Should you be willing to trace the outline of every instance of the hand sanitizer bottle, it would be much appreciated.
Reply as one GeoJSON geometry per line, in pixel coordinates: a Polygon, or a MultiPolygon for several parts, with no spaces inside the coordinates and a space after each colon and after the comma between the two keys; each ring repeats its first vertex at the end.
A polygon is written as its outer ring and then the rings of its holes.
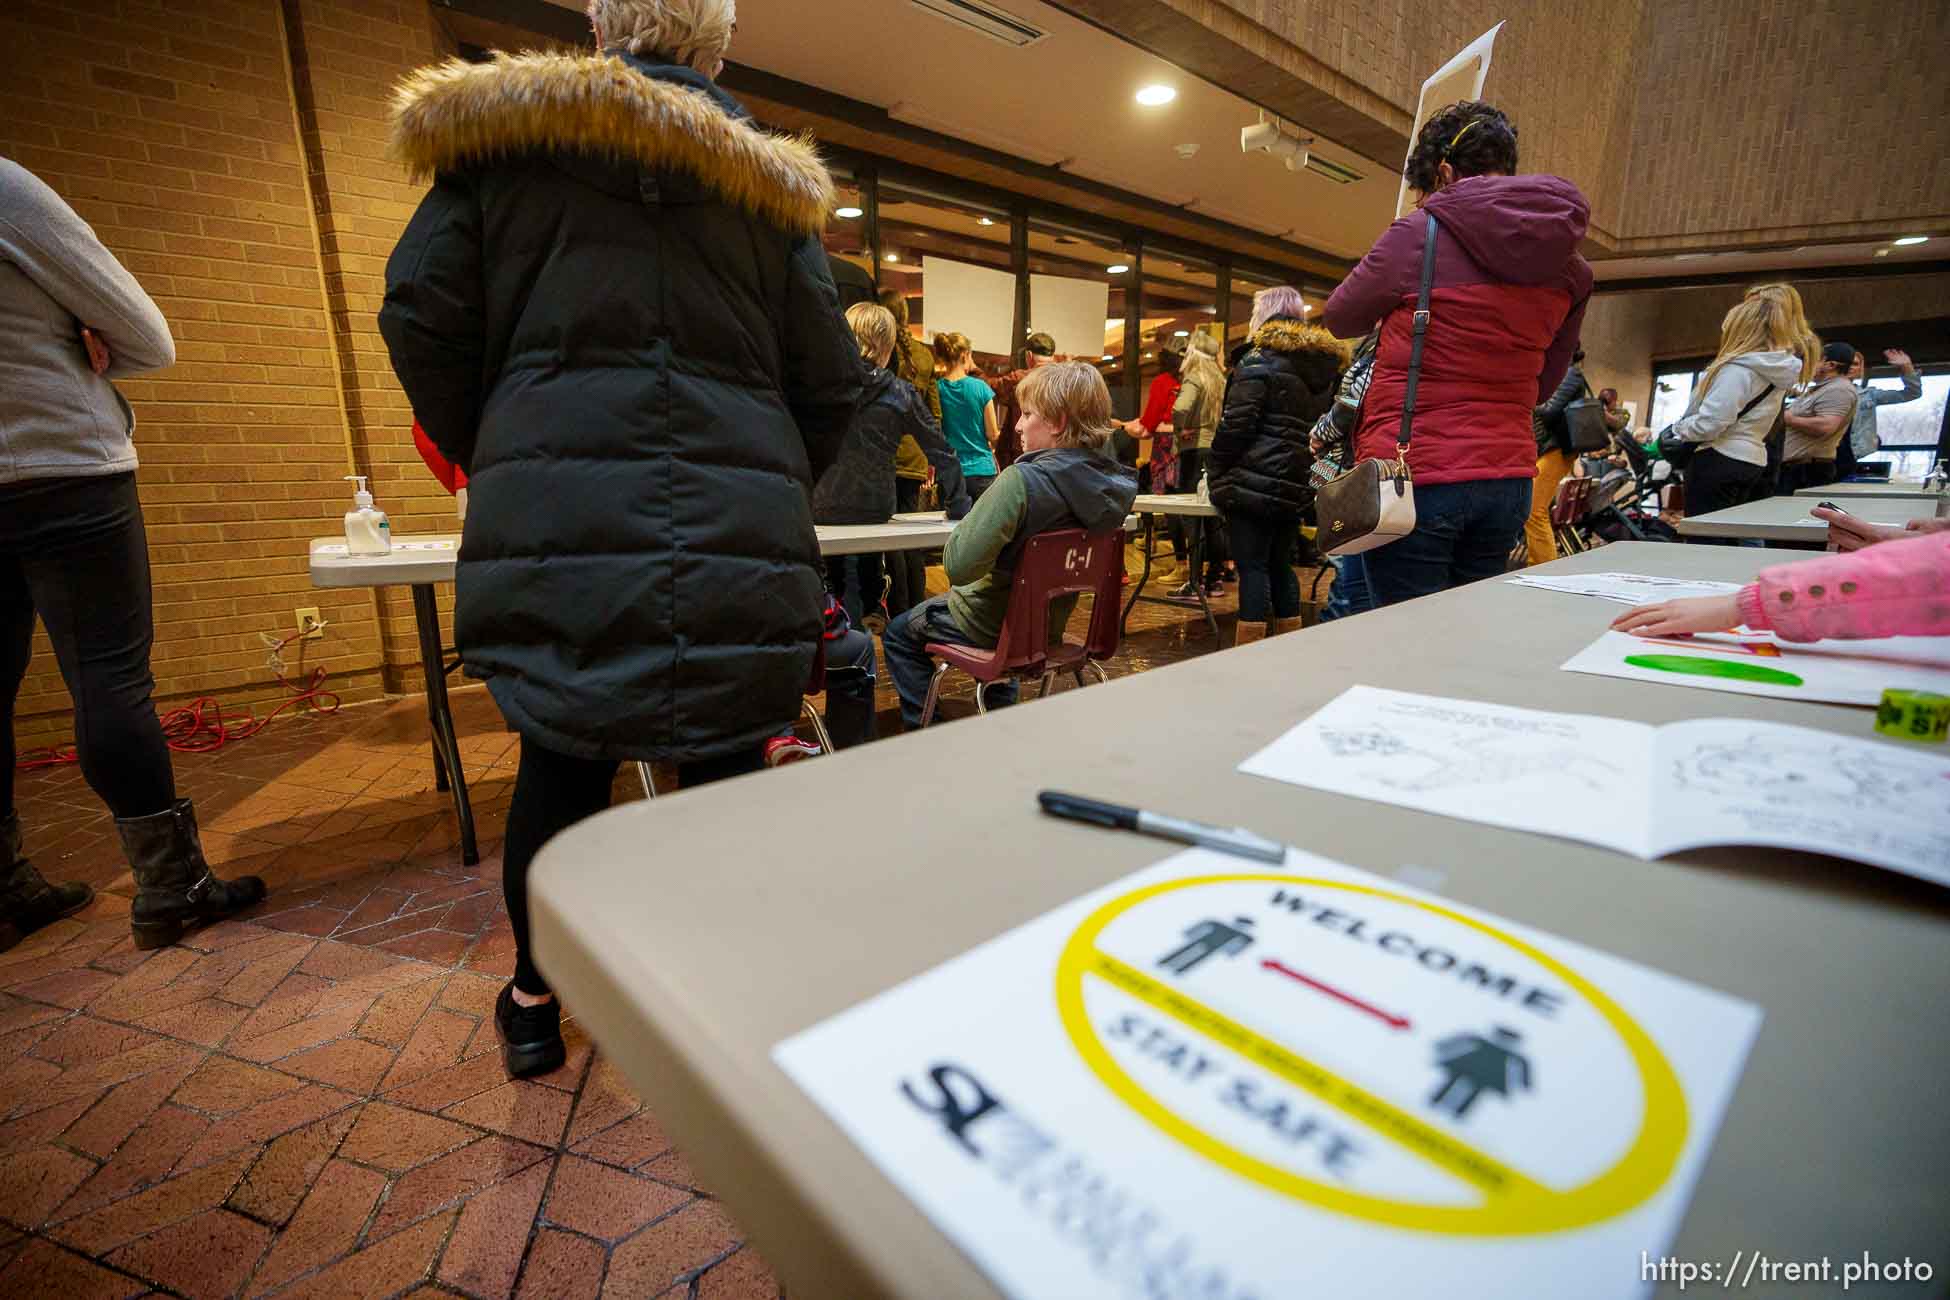
{"type": "Polygon", "coordinates": [[[373,496],[367,489],[366,476],[346,475],[347,481],[356,481],[355,508],[343,516],[349,555],[387,555],[391,548],[389,520],[385,513],[376,509],[373,496]]]}

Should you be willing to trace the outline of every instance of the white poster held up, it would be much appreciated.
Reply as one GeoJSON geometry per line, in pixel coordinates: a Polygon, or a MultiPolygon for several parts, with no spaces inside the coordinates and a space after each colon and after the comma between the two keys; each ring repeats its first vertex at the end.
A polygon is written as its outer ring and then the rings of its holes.
{"type": "MultiPolygon", "coordinates": [[[[1411,151],[1423,125],[1434,111],[1460,101],[1480,99],[1490,66],[1493,44],[1504,23],[1500,22],[1453,57],[1423,83],[1415,118],[1409,137],[1411,151]]],[[[1397,220],[1411,209],[1408,186],[1404,178],[1400,188],[1396,213],[1397,220]]]]}
{"type": "Polygon", "coordinates": [[[1110,285],[1105,282],[1032,273],[1030,277],[1030,329],[1050,334],[1055,342],[1057,355],[1093,359],[1105,352],[1110,285]]]}
{"type": "Polygon", "coordinates": [[[976,351],[1010,356],[1017,348],[1010,340],[1014,325],[1015,281],[1009,272],[928,255],[922,262],[922,286],[924,317],[929,334],[956,332],[966,335],[976,351]]]}

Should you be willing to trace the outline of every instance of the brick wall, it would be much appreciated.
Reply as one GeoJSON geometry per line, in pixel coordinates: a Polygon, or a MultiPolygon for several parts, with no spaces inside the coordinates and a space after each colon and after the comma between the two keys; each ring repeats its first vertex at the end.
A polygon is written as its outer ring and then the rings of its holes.
{"type": "MultiPolygon", "coordinates": [[[[386,158],[387,118],[393,85],[404,74],[445,54],[425,0],[281,0],[291,40],[300,133],[317,209],[335,351],[358,467],[399,534],[457,531],[453,501],[422,466],[410,439],[412,412],[393,374],[376,322],[384,291],[385,263],[427,187],[408,182],[404,170],[386,158]]],[[[381,591],[383,645],[390,686],[418,690],[419,660],[409,592],[402,587],[381,591]]],[[[444,618],[451,613],[452,588],[437,588],[444,618]]]]}
{"type": "Polygon", "coordinates": [[[1727,3],[1723,0],[1653,0],[1643,29],[1623,223],[1629,251],[1711,246],[1739,240],[1808,240],[1901,234],[1915,225],[1940,231],[1950,216],[1950,103],[1942,54],[1946,11],[1941,0],[1828,0],[1818,5],[1727,3]]]}
{"type": "MultiPolygon", "coordinates": [[[[351,495],[343,474],[364,472],[399,533],[453,530],[453,502],[420,466],[409,439],[410,415],[375,329],[386,259],[423,191],[385,158],[385,117],[393,83],[403,72],[440,56],[443,41],[423,0],[74,0],[9,0],[0,7],[0,151],[39,174],[68,200],[157,300],[179,344],[177,366],[120,384],[138,418],[139,482],[155,572],[158,705],[217,695],[227,708],[283,699],[259,635],[292,632],[294,608],[317,605],[331,625],[324,640],[290,647],[286,659],[328,668],[331,687],[350,701],[418,686],[417,647],[407,593],[313,589],[306,576],[305,540],[338,533],[351,495]]],[[[22,744],[67,738],[71,706],[42,636],[18,709],[22,744]]]]}
{"type": "MultiPolygon", "coordinates": [[[[290,632],[294,607],[319,605],[333,625],[326,640],[305,646],[349,699],[378,694],[379,636],[370,593],[314,591],[305,576],[304,540],[338,530],[348,456],[279,12],[265,0],[200,0],[193,5],[146,0],[10,0],[0,7],[0,151],[38,174],[70,202],[155,297],[176,335],[180,363],[164,373],[122,384],[138,419],[139,481],[154,566],[159,704],[211,693],[228,706],[279,697],[257,634],[290,632]]],[[[22,743],[63,737],[70,704],[42,637],[19,707],[22,743]]]]}

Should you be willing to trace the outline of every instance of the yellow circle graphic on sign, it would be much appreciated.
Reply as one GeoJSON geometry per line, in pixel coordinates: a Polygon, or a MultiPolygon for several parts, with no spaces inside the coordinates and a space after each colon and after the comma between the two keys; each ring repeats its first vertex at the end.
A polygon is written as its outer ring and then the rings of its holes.
{"type": "Polygon", "coordinates": [[[1056,996],[1062,1023],[1086,1064],[1113,1093],[1161,1131],[1224,1169],[1274,1192],[1327,1209],[1393,1226],[1439,1233],[1506,1236],[1562,1231],[1612,1218],[1641,1204],[1664,1186],[1679,1158],[1688,1130],[1687,1106],[1676,1075],[1658,1046],[1614,1001],[1584,977],[1526,941],[1440,904],[1368,886],[1326,879],[1267,874],[1225,874],[1166,881],[1112,900],[1088,916],[1066,944],[1057,965],[1056,996]],[[1405,905],[1469,928],[1536,962],[1585,998],[1622,1042],[1637,1070],[1645,1099],[1640,1128],[1628,1149],[1606,1171],[1565,1191],[1545,1186],[1411,1113],[1098,949],[1095,940],[1112,921],[1140,904],[1178,890],[1233,883],[1303,886],[1360,894],[1405,905]],[[1094,976],[1236,1053],[1483,1192],[1481,1204],[1458,1206],[1392,1199],[1308,1178],[1248,1153],[1183,1119],[1138,1083],[1103,1045],[1084,1006],[1085,976],[1094,976]]]}

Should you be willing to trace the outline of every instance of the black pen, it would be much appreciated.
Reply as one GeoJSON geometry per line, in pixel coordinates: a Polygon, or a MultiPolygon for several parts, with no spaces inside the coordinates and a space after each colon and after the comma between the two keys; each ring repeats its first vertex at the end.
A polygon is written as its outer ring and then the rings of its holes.
{"type": "Polygon", "coordinates": [[[1043,810],[1051,815],[1108,827],[1135,831],[1274,864],[1284,863],[1287,847],[1239,828],[1223,828],[1047,789],[1039,793],[1038,800],[1043,810]]]}

